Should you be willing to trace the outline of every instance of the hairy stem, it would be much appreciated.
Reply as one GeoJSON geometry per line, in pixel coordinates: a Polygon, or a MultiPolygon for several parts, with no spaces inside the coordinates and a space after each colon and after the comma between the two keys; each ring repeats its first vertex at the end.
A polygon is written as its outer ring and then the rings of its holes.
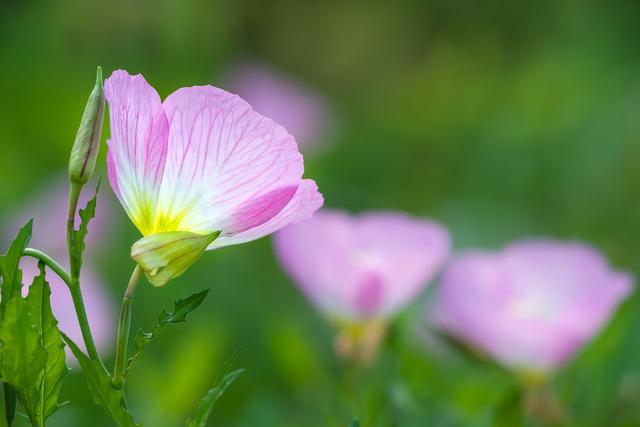
{"type": "Polygon", "coordinates": [[[112,378],[112,383],[114,388],[118,389],[122,388],[124,381],[124,374],[126,369],[127,347],[129,338],[131,319],[131,305],[133,301],[136,286],[142,274],[142,269],[137,265],[132,274],[124,295],[120,313],[117,333],[116,352],[114,371],[112,378]]]}

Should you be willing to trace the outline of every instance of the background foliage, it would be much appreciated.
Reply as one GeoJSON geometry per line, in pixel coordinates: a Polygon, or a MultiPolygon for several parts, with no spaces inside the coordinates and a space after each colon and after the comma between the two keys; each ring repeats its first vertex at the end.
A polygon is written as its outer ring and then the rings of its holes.
{"type": "MultiPolygon", "coordinates": [[[[588,240],[603,249],[617,266],[639,271],[640,130],[640,3],[631,0],[595,1],[555,0],[524,2],[441,0],[353,1],[161,0],[86,2],[81,0],[0,1],[0,217],[63,171],[98,64],[107,74],[116,67],[143,73],[164,97],[180,86],[209,83],[222,86],[227,68],[243,58],[256,59],[304,81],[328,98],[336,121],[324,153],[306,157],[307,175],[316,179],[329,206],[353,210],[391,208],[436,218],[451,228],[456,247],[496,247],[522,236],[541,235],[588,240]]],[[[210,424],[229,426],[347,426],[354,415],[345,405],[356,393],[369,409],[360,415],[363,426],[461,426],[520,425],[516,381],[498,368],[465,356],[426,338],[423,321],[424,297],[398,319],[377,366],[350,379],[331,352],[332,331],[300,295],[276,263],[268,238],[254,243],[209,253],[180,279],[161,289],[140,285],[135,303],[133,329],[152,325],[160,309],[171,307],[172,301],[209,287],[211,294],[187,324],[169,328],[153,344],[128,383],[130,404],[149,426],[174,425],[187,418],[231,354],[239,348],[236,366],[247,368],[217,404],[210,424]]],[[[555,381],[559,395],[579,426],[627,426],[640,424],[640,299],[634,294],[607,328],[555,381]]],[[[115,301],[119,301],[132,267],[128,252],[137,234],[122,210],[114,209],[119,223],[94,259],[115,301]]],[[[50,426],[86,425],[109,426],[109,420],[91,403],[83,377],[76,369],[67,376],[61,395],[77,404],[62,408],[51,419],[50,426]]],[[[114,203],[110,188],[103,184],[99,202],[114,203]]],[[[104,145],[100,163],[104,176],[104,145]]]]}

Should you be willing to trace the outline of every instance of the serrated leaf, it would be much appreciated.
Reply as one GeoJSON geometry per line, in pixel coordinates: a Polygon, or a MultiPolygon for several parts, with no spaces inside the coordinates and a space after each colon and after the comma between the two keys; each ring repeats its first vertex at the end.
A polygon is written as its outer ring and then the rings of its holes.
{"type": "Polygon", "coordinates": [[[106,412],[116,423],[119,427],[141,427],[142,423],[135,423],[131,414],[128,410],[123,390],[113,388],[111,378],[107,371],[100,364],[89,359],[70,338],[63,334],[63,338],[77,359],[87,378],[88,387],[96,403],[103,408],[106,412]]]}
{"type": "Polygon", "coordinates": [[[215,403],[223,395],[226,390],[245,369],[239,369],[225,375],[219,385],[209,390],[200,402],[194,416],[186,421],[185,427],[205,427],[208,419],[215,403]]]}
{"type": "Polygon", "coordinates": [[[84,209],[79,210],[81,221],[80,225],[78,229],[73,229],[70,236],[71,276],[75,278],[79,277],[82,264],[82,258],[85,247],[85,240],[88,233],[88,227],[91,220],[95,215],[98,191],[100,187],[100,182],[98,182],[94,196],[87,204],[84,209]]]}
{"type": "Polygon", "coordinates": [[[350,425],[350,427],[360,427],[360,423],[358,418],[354,418],[350,425]]]}
{"type": "Polygon", "coordinates": [[[3,380],[11,385],[16,390],[20,402],[25,409],[32,424],[36,426],[44,426],[45,420],[59,407],[58,400],[62,381],[68,370],[65,363],[64,345],[57,325],[57,321],[53,315],[50,304],[51,291],[45,279],[44,264],[39,264],[40,273],[33,281],[26,298],[16,294],[8,301],[3,321],[0,328],[0,335],[2,362],[0,369],[3,380]]]}
{"type": "Polygon", "coordinates": [[[136,350],[134,354],[129,359],[127,364],[126,375],[132,369],[155,337],[159,335],[168,324],[174,324],[186,321],[186,316],[198,307],[203,302],[210,289],[198,292],[186,298],[175,301],[173,312],[162,311],[158,318],[158,322],[153,325],[150,331],[139,330],[134,341],[136,350]]]}
{"type": "MultiPolygon", "coordinates": [[[[0,283],[2,287],[0,291],[0,320],[4,317],[5,308],[13,295],[19,294],[22,284],[22,275],[21,271],[18,267],[20,259],[27,245],[31,238],[33,221],[29,220],[21,229],[5,254],[0,256],[0,283]]],[[[2,420],[9,426],[15,417],[16,401],[16,392],[10,384],[3,383],[3,400],[2,404],[3,414],[2,420]]]]}
{"type": "Polygon", "coordinates": [[[31,238],[33,220],[29,220],[20,230],[18,234],[11,244],[8,250],[5,254],[0,256],[0,275],[2,286],[0,302],[0,317],[1,317],[7,304],[14,295],[19,295],[21,290],[22,282],[22,274],[20,269],[18,268],[20,259],[31,238]]]}

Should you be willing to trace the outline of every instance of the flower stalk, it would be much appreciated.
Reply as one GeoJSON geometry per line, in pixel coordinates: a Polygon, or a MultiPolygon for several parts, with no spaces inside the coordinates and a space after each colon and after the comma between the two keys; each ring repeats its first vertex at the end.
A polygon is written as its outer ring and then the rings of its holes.
{"type": "Polygon", "coordinates": [[[131,317],[131,306],[133,301],[135,289],[143,272],[140,266],[136,266],[132,274],[124,294],[119,319],[117,332],[116,351],[114,370],[112,378],[112,384],[115,389],[122,389],[124,382],[124,376],[126,368],[127,352],[130,331],[131,317]]]}
{"type": "Polygon", "coordinates": [[[67,245],[69,257],[70,271],[69,281],[67,283],[72,299],[84,342],[90,359],[103,365],[95,344],[88,321],[80,284],[79,270],[76,259],[72,252],[75,227],[75,215],[81,190],[83,185],[72,181],[70,185],[67,225],[67,245]]]}

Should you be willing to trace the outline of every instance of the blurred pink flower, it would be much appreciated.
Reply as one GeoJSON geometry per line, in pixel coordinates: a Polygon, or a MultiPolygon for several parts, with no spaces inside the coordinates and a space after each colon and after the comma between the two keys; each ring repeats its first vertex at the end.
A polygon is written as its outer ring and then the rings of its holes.
{"type": "MultiPolygon", "coordinates": [[[[68,194],[69,185],[65,176],[53,179],[41,190],[34,194],[12,213],[9,221],[13,226],[4,231],[4,239],[7,243],[11,241],[16,230],[30,218],[34,218],[33,235],[29,245],[46,252],[64,266],[68,268],[68,258],[66,246],[66,229],[68,194]]],[[[94,339],[99,350],[108,352],[113,340],[113,327],[115,320],[115,310],[112,300],[91,267],[93,255],[97,246],[104,247],[108,242],[109,231],[113,231],[113,223],[111,219],[112,203],[101,194],[97,200],[95,217],[90,223],[81,279],[81,284],[89,322],[94,335],[94,339]]],[[[52,309],[62,331],[69,336],[84,350],[84,345],[76,317],[71,296],[64,283],[55,273],[47,268],[45,277],[50,284],[52,293],[51,298],[52,309]]],[[[28,291],[27,287],[38,273],[37,260],[26,257],[21,260],[20,265],[23,270],[24,296],[28,291]]],[[[81,194],[79,206],[84,207],[94,193],[88,189],[81,194]]],[[[69,350],[66,358],[75,362],[69,350]]]]}
{"type": "Polygon", "coordinates": [[[229,82],[231,90],[236,92],[250,103],[256,111],[279,122],[295,137],[304,153],[321,150],[321,144],[329,132],[331,120],[326,100],[298,81],[265,65],[251,62],[247,62],[234,67],[230,73],[229,82]]]}
{"type": "Polygon", "coordinates": [[[515,243],[498,252],[471,252],[458,256],[445,271],[431,316],[438,325],[449,333],[485,351],[505,365],[517,370],[543,373],[554,369],[572,357],[582,345],[599,331],[622,301],[632,290],[632,277],[627,273],[612,270],[603,256],[593,248],[579,243],[547,240],[532,240],[515,243]]]}
{"type": "Polygon", "coordinates": [[[130,218],[144,236],[170,231],[180,231],[206,234],[222,231],[208,249],[250,241],[271,233],[291,223],[310,217],[322,204],[323,200],[314,181],[302,178],[304,166],[294,138],[281,126],[257,113],[242,99],[223,90],[210,86],[179,88],[162,103],[158,94],[141,75],[132,76],[122,70],[114,72],[105,83],[105,93],[109,106],[111,133],[108,155],[109,179],[112,187],[130,218]]]}
{"type": "Polygon", "coordinates": [[[357,323],[386,318],[392,315],[418,294],[436,274],[448,255],[450,243],[447,231],[435,222],[410,217],[399,213],[385,212],[370,213],[354,217],[342,212],[325,210],[319,212],[310,220],[284,229],[276,235],[275,245],[279,259],[287,271],[314,305],[331,319],[357,323]]]}

